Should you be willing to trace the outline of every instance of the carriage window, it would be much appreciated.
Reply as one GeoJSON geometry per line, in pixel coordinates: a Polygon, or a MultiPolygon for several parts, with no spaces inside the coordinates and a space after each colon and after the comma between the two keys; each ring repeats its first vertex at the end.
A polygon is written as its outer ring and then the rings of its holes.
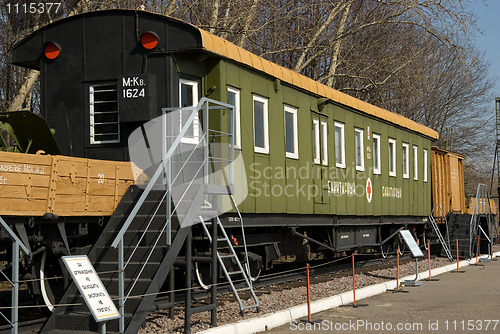
{"type": "Polygon", "coordinates": [[[284,109],[285,133],[285,141],[286,157],[291,158],[298,159],[298,140],[297,117],[297,109],[289,106],[285,106],[284,109]]]}
{"type": "Polygon", "coordinates": [[[381,174],[381,166],[380,141],[380,135],[374,133],[373,136],[373,170],[374,168],[373,173],[376,174],[381,174]]]}
{"type": "Polygon", "coordinates": [[[328,165],[327,142],[327,121],[321,121],[317,118],[313,118],[313,147],[314,163],[319,164],[328,165]]]}
{"type": "Polygon", "coordinates": [[[409,178],[409,144],[407,143],[403,143],[402,145],[403,163],[403,178],[409,178]]]}
{"type": "Polygon", "coordinates": [[[355,128],[355,154],[356,170],[360,171],[364,171],[364,157],[363,132],[365,132],[361,129],[355,128]]]}
{"type": "Polygon", "coordinates": [[[107,84],[101,84],[91,85],[89,88],[89,101],[90,123],[90,144],[120,143],[120,136],[119,117],[118,104],[117,83],[107,84]]]}
{"type": "Polygon", "coordinates": [[[395,139],[389,138],[388,142],[389,144],[389,176],[396,176],[396,152],[395,147],[396,149],[396,141],[395,139]]]}
{"type": "Polygon", "coordinates": [[[321,128],[322,148],[322,164],[324,165],[328,165],[328,159],[327,140],[327,133],[328,135],[327,126],[327,122],[323,121],[321,121],[321,128]]]}
{"type": "Polygon", "coordinates": [[[313,119],[313,145],[314,163],[319,164],[320,162],[320,139],[319,120],[317,119],[313,119]]]}
{"type": "Polygon", "coordinates": [[[232,105],[235,107],[234,112],[235,121],[234,138],[235,147],[239,149],[241,149],[241,137],[240,114],[240,90],[230,87],[228,87],[228,104],[232,105]]]}
{"type": "Polygon", "coordinates": [[[254,148],[255,152],[269,154],[269,145],[268,122],[268,100],[264,98],[253,95],[253,105],[254,127],[254,148]]]}
{"type": "Polygon", "coordinates": [[[428,167],[427,163],[428,159],[427,154],[427,149],[423,149],[423,167],[424,165],[423,174],[423,181],[426,182],[428,181],[428,167]]]}
{"type": "MultiPolygon", "coordinates": [[[[195,107],[198,102],[198,83],[195,81],[180,79],[180,108],[195,107]]],[[[182,143],[198,144],[199,140],[199,121],[198,117],[195,117],[194,121],[182,139],[182,143]]],[[[189,118],[192,112],[192,108],[191,110],[181,110],[180,125],[180,130],[182,128],[189,118]]]]}
{"type": "Polygon", "coordinates": [[[336,166],[341,168],[345,168],[345,149],[344,128],[344,124],[337,122],[334,123],[335,127],[335,152],[336,166]]]}
{"type": "Polygon", "coordinates": [[[413,145],[413,168],[414,180],[418,180],[418,146],[413,145]]]}

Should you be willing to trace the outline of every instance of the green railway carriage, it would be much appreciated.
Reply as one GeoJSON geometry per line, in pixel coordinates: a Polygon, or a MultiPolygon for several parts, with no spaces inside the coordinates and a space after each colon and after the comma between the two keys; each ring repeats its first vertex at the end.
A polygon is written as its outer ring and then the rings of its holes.
{"type": "MultiPolygon", "coordinates": [[[[14,64],[40,70],[41,94],[41,114],[55,131],[55,138],[64,155],[86,158],[125,161],[130,159],[127,139],[133,131],[161,114],[161,108],[193,106],[204,97],[234,105],[236,112],[235,145],[243,159],[248,195],[240,205],[249,244],[257,259],[267,266],[282,255],[304,255],[306,239],[312,252],[336,252],[378,247],[385,239],[402,226],[413,227],[420,238],[431,207],[431,142],[438,138],[435,131],[401,116],[356,99],[268,61],[194,26],[172,18],[143,11],[109,10],[79,15],[63,19],[34,32],[15,46],[12,58],[14,64]]],[[[210,119],[210,127],[227,132],[228,113],[210,119]]],[[[236,212],[228,212],[220,218],[229,229],[240,225],[236,212]]],[[[244,176],[242,168],[236,172],[237,179],[244,176]]],[[[234,228],[236,240],[242,235],[234,228]]]]}
{"type": "MultiPolygon", "coordinates": [[[[432,140],[438,139],[436,132],[401,116],[371,105],[334,90],[254,55],[200,29],[202,48],[212,54],[206,64],[205,81],[205,87],[217,87],[210,97],[236,104],[239,117],[236,136],[246,167],[249,193],[241,208],[246,215],[245,226],[267,227],[267,233],[277,232],[269,227],[292,227],[296,236],[313,235],[321,249],[326,243],[331,249],[340,250],[377,245],[401,226],[419,226],[419,236],[431,207],[430,156],[432,140]],[[303,230],[298,235],[295,228],[303,230]]],[[[281,253],[294,253],[297,249],[281,249],[281,253]]],[[[226,215],[226,223],[230,224],[232,215],[226,215]]],[[[279,244],[285,246],[284,236],[279,244]]]]}

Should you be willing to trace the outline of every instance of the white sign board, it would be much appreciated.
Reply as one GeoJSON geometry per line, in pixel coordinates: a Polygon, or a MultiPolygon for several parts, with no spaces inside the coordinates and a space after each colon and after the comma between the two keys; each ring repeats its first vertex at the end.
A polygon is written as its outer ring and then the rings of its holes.
{"type": "Polygon", "coordinates": [[[422,257],[424,256],[421,250],[417,244],[410,231],[408,230],[400,230],[400,233],[412,253],[413,257],[422,257]]]}
{"type": "Polygon", "coordinates": [[[78,255],[76,256],[63,256],[62,259],[84,299],[96,322],[106,321],[119,318],[120,316],[116,307],[96,272],[86,255],[78,255]]]}

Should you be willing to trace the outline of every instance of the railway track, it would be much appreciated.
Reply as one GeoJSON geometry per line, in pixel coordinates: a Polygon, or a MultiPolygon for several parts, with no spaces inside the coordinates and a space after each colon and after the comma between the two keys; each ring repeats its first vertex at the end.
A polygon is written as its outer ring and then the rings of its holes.
{"type": "MultiPolygon", "coordinates": [[[[281,290],[305,285],[304,281],[306,278],[306,271],[304,265],[295,266],[291,269],[289,264],[284,270],[279,271],[279,268],[272,272],[268,272],[253,283],[254,290],[257,296],[267,293],[270,289],[281,290]]],[[[347,276],[352,276],[352,268],[351,257],[333,263],[326,261],[311,262],[310,277],[311,284],[314,284],[347,276]]],[[[363,273],[369,271],[394,267],[396,262],[396,256],[384,259],[382,258],[375,258],[371,255],[356,255],[356,274],[363,273]]],[[[227,286],[223,286],[218,289],[218,302],[232,302],[236,300],[229,290],[227,286]]],[[[209,299],[209,293],[200,291],[192,295],[202,305],[207,297],[209,299]]],[[[410,255],[406,255],[400,258],[400,263],[403,264],[412,261],[410,255]]],[[[250,298],[250,293],[241,293],[239,297],[243,300],[250,298]]]]}
{"type": "MultiPolygon", "coordinates": [[[[306,276],[304,265],[284,264],[276,265],[274,269],[263,273],[257,281],[253,284],[255,292],[258,296],[274,291],[286,289],[304,285],[304,281],[306,276]]],[[[311,284],[332,280],[336,278],[348,276],[352,276],[352,266],[350,256],[336,261],[317,261],[311,262],[310,277],[311,275],[311,284]]],[[[22,306],[29,306],[25,294],[21,293],[21,305],[19,328],[19,333],[26,334],[31,334],[38,333],[46,320],[46,318],[38,308],[22,308],[22,306]],[[27,317],[30,319],[22,320],[27,317]]],[[[356,255],[356,274],[372,270],[389,268],[395,266],[396,257],[380,258],[373,258],[373,255],[356,255]]],[[[210,291],[199,287],[193,289],[192,297],[194,298],[193,306],[202,305],[209,302],[210,295],[210,291]]],[[[222,283],[218,288],[218,304],[235,301],[235,297],[231,294],[227,284],[222,283]]],[[[164,295],[159,295],[150,311],[156,311],[168,308],[169,304],[168,297],[164,295]]],[[[185,297],[185,294],[177,291],[175,300],[176,310],[182,310],[185,297]]],[[[0,334],[11,334],[11,325],[2,325],[0,328],[0,334]]],[[[401,257],[400,261],[402,264],[407,262],[412,261],[409,255],[401,257]]],[[[244,300],[250,298],[250,293],[243,293],[239,295],[244,300]]],[[[7,315],[8,311],[3,313],[7,315]]]]}

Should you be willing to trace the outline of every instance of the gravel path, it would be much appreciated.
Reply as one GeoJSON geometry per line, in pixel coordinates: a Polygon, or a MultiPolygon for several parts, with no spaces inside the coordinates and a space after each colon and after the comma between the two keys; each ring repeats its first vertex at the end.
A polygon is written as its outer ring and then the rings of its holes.
{"type": "MultiPolygon", "coordinates": [[[[306,302],[306,290],[305,283],[301,284],[304,280],[295,281],[294,288],[287,283],[286,289],[279,286],[268,286],[256,290],[261,307],[260,313],[250,310],[246,310],[245,319],[257,317],[302,304],[306,302]]],[[[175,320],[169,319],[167,311],[159,311],[151,313],[147,319],[146,327],[140,330],[138,334],[163,333],[184,333],[184,312],[182,307],[177,307],[175,320]]],[[[317,300],[348,291],[352,290],[352,276],[347,276],[311,285],[311,301],[317,300]]],[[[369,271],[356,275],[356,289],[383,282],[396,279],[396,267],[369,271]]],[[[228,301],[224,297],[217,309],[217,322],[219,326],[230,323],[237,322],[242,320],[237,302],[228,301]]],[[[192,334],[210,328],[210,312],[205,312],[192,315],[192,334]]],[[[400,266],[400,277],[408,276],[415,273],[415,262],[410,262],[400,266]]],[[[433,258],[430,267],[435,268],[451,264],[447,258],[433,258]]],[[[419,263],[419,271],[423,273],[428,270],[428,259],[421,259],[419,263]]],[[[500,245],[494,245],[494,251],[500,251],[500,245]]]]}

